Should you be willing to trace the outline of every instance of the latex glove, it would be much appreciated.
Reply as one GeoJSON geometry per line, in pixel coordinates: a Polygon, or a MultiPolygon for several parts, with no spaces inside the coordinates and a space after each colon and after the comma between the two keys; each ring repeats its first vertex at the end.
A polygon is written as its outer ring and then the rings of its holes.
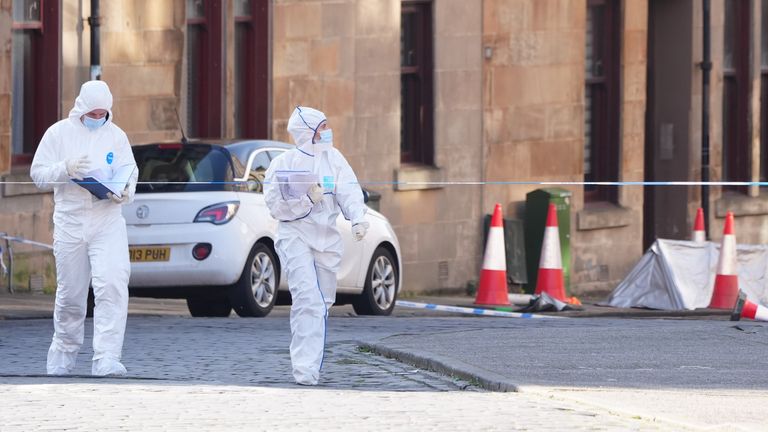
{"type": "Polygon", "coordinates": [[[359,223],[352,226],[352,232],[353,236],[356,241],[361,241],[365,236],[367,232],[367,224],[363,223],[359,223]]]}
{"type": "Polygon", "coordinates": [[[318,184],[314,184],[316,185],[312,185],[307,194],[307,195],[311,201],[315,204],[321,201],[323,197],[324,191],[322,187],[318,184]]]}
{"type": "Polygon", "coordinates": [[[125,188],[122,192],[122,196],[125,201],[131,201],[132,198],[134,194],[133,193],[132,194],[128,185],[127,184],[125,188]]]}
{"type": "Polygon", "coordinates": [[[79,158],[75,159],[69,159],[65,161],[67,175],[71,178],[78,180],[82,180],[85,175],[91,168],[91,163],[86,154],[79,158]]]}
{"type": "Polygon", "coordinates": [[[110,192],[111,193],[107,193],[107,196],[113,203],[118,204],[122,204],[126,199],[127,198],[125,194],[124,194],[120,197],[110,192]]]}

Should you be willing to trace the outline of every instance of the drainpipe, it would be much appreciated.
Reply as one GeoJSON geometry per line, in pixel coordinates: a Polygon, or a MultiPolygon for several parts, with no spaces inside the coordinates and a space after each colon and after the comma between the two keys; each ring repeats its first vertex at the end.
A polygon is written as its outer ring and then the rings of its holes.
{"type": "Polygon", "coordinates": [[[706,183],[710,181],[710,138],[709,134],[710,96],[709,88],[710,84],[710,73],[712,68],[711,55],[711,36],[710,31],[711,23],[710,12],[711,0],[703,0],[703,57],[701,65],[702,73],[702,137],[701,160],[701,179],[702,183],[701,190],[701,206],[703,210],[705,223],[705,232],[706,238],[709,238],[710,221],[709,216],[710,211],[709,187],[706,183]]]}
{"type": "Polygon", "coordinates": [[[100,4],[99,0],[91,0],[91,15],[88,19],[88,22],[91,28],[90,35],[90,56],[91,60],[90,67],[90,80],[100,80],[102,75],[100,60],[100,4]]]}

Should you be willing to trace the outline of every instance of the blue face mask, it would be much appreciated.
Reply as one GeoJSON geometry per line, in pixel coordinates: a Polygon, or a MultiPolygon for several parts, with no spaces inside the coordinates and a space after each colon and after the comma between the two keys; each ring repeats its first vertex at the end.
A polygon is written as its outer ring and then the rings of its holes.
{"type": "Polygon", "coordinates": [[[90,117],[86,116],[83,116],[83,120],[82,121],[85,127],[86,127],[91,130],[95,130],[102,126],[106,123],[107,119],[107,117],[106,116],[100,119],[94,119],[90,117]]]}
{"type": "Polygon", "coordinates": [[[333,142],[333,136],[332,129],[326,129],[324,130],[319,132],[320,138],[318,142],[321,143],[325,144],[329,144],[333,142]]]}

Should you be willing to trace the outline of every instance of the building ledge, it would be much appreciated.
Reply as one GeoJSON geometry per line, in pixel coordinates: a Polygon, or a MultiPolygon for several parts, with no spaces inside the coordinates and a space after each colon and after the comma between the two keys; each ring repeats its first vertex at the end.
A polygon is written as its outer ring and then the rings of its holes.
{"type": "Polygon", "coordinates": [[[768,190],[760,190],[759,196],[753,197],[741,193],[733,192],[725,192],[722,197],[715,202],[715,216],[723,219],[728,211],[734,212],[734,216],[768,215],[768,190]]]}
{"type": "Polygon", "coordinates": [[[434,189],[439,189],[443,188],[442,182],[444,181],[444,173],[442,169],[433,166],[419,165],[405,165],[395,169],[394,174],[395,181],[394,190],[399,191],[421,190],[434,189]]]}
{"type": "Polygon", "coordinates": [[[589,205],[577,213],[577,230],[581,231],[614,228],[629,226],[633,221],[633,214],[632,210],[621,207],[615,204],[604,202],[606,203],[597,203],[589,205]]]}
{"type": "Polygon", "coordinates": [[[24,170],[14,170],[9,174],[2,176],[3,185],[2,196],[5,197],[9,197],[25,195],[33,195],[49,193],[51,191],[40,191],[32,182],[28,169],[24,170]]]}

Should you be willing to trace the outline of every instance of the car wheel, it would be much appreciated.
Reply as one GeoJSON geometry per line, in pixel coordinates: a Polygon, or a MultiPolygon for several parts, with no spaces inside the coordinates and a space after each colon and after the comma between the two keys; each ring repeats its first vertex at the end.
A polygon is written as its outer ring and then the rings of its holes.
{"type": "Polygon", "coordinates": [[[186,299],[189,312],[194,317],[229,317],[232,308],[228,299],[225,297],[212,298],[208,297],[189,297],[186,299]]]}
{"type": "Polygon", "coordinates": [[[360,315],[390,315],[394,307],[397,295],[398,273],[396,265],[396,261],[390,252],[386,249],[382,247],[378,247],[373,254],[367,273],[363,292],[358,296],[353,303],[353,307],[356,313],[360,315]]]}
{"type": "Polygon", "coordinates": [[[269,314],[275,304],[277,297],[280,277],[278,262],[273,251],[265,244],[257,243],[250,253],[240,278],[230,289],[230,299],[236,313],[242,317],[263,317],[269,314]]]}

